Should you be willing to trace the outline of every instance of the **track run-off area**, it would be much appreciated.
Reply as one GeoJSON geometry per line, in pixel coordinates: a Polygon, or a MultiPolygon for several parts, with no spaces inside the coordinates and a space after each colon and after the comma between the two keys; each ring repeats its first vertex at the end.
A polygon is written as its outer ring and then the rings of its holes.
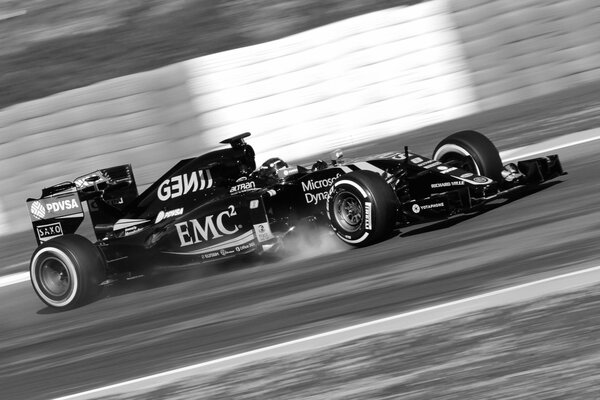
{"type": "Polygon", "coordinates": [[[404,229],[393,239],[362,249],[349,249],[333,238],[325,239],[322,248],[299,249],[299,254],[289,259],[228,265],[203,265],[197,271],[175,274],[158,282],[137,281],[109,288],[103,298],[85,307],[66,312],[54,312],[41,304],[27,281],[0,287],[1,316],[0,383],[3,398],[20,399],[107,397],[109,387],[119,399],[119,393],[159,384],[163,378],[170,380],[218,369],[252,361],[244,355],[266,358],[324,346],[382,332],[387,332],[456,317],[458,322],[475,309],[534,298],[595,283],[598,278],[600,230],[600,186],[599,131],[592,130],[502,150],[504,160],[539,152],[558,153],[568,173],[536,192],[477,215],[461,216],[437,223],[404,229]]]}

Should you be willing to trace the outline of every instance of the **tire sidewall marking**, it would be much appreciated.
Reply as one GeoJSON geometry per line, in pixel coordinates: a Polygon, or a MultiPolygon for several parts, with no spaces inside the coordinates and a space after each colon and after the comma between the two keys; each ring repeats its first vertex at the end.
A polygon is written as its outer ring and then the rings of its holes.
{"type": "Polygon", "coordinates": [[[344,179],[337,181],[333,186],[331,190],[332,192],[335,187],[336,187],[342,184],[348,184],[352,186],[357,189],[364,199],[368,199],[368,195],[366,191],[357,183],[353,181],[345,179],[344,179]]]}
{"type": "MultiPolygon", "coordinates": [[[[348,235],[343,229],[342,231],[334,224],[339,224],[333,214],[335,214],[335,210],[331,210],[332,207],[327,207],[328,216],[333,230],[340,239],[345,242],[351,244],[356,244],[361,243],[367,239],[371,234],[371,230],[366,228],[366,223],[365,218],[367,217],[365,208],[367,203],[369,204],[369,212],[373,202],[369,201],[369,194],[357,183],[347,179],[343,179],[338,181],[331,187],[327,204],[331,201],[334,202],[334,194],[340,185],[346,184],[357,190],[364,200],[361,201],[363,210],[362,232],[358,238],[352,239],[352,235],[348,235]]],[[[372,224],[372,217],[369,213],[369,224],[372,224]]],[[[345,191],[352,193],[349,187],[345,189],[345,191]]]]}

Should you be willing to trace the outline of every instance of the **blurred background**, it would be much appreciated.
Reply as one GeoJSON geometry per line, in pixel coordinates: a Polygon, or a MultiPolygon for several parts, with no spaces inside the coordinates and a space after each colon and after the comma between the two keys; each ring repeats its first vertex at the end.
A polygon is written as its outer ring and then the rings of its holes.
{"type": "Polygon", "coordinates": [[[600,5],[586,0],[494,0],[366,1],[350,0],[216,0],[102,0],[4,0],[0,4],[0,235],[29,230],[25,198],[39,196],[41,188],[108,166],[131,163],[140,186],[144,187],[176,161],[215,148],[220,140],[250,130],[259,163],[275,154],[289,160],[324,156],[337,146],[352,146],[596,82],[600,76],[600,5]]]}
{"type": "MultiPolygon", "coordinates": [[[[598,141],[581,141],[581,132],[600,136],[600,1],[575,0],[0,0],[0,260],[0,278],[20,277],[17,283],[4,279],[1,292],[0,397],[27,400],[70,394],[177,368],[365,322],[588,268],[598,271],[600,227],[598,141]],[[404,230],[391,240],[354,251],[328,241],[285,259],[206,265],[194,271],[145,283],[136,280],[107,288],[103,299],[78,309],[57,313],[44,306],[31,290],[27,265],[35,246],[25,199],[40,196],[42,188],[106,167],[132,163],[138,185],[144,188],[180,159],[214,149],[221,140],[250,130],[258,164],[275,155],[289,162],[326,159],[330,151],[343,146],[346,156],[373,154],[408,147],[426,156],[443,137],[462,129],[480,130],[504,152],[535,144],[559,153],[568,175],[536,193],[470,219],[471,215],[404,230]],[[551,143],[580,145],[557,150],[551,143]]],[[[473,313],[432,325],[375,336],[272,361],[268,359],[215,374],[212,364],[210,374],[146,393],[110,397],[122,399],[182,398],[466,399],[597,398],[600,322],[598,285],[587,290],[473,313]]],[[[574,287],[557,279],[545,294],[574,287]]],[[[476,297],[473,304],[489,307],[491,303],[476,297]]],[[[586,284],[596,282],[587,275],[578,275],[586,284]]],[[[542,297],[533,286],[523,290],[542,297]]]]}

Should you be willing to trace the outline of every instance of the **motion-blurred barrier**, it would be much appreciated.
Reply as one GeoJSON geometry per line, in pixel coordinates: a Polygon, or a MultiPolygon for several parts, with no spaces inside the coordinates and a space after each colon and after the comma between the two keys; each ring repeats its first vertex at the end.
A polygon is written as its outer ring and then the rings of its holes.
{"type": "Polygon", "coordinates": [[[198,58],[145,73],[123,77],[0,110],[0,183],[3,188],[0,204],[0,235],[29,228],[24,198],[38,195],[42,187],[103,167],[131,162],[139,183],[148,184],[176,160],[213,149],[221,139],[249,130],[260,161],[277,154],[293,160],[310,155],[325,156],[331,149],[396,134],[544,94],[595,79],[600,69],[600,5],[584,0],[565,0],[548,4],[543,0],[509,1],[435,0],[408,7],[399,7],[361,16],[272,42],[198,58]]]}
{"type": "Polygon", "coordinates": [[[462,42],[462,51],[470,71],[469,75],[481,109],[490,109],[558,91],[600,79],[600,3],[586,0],[563,0],[557,1],[535,0],[522,0],[518,1],[504,0],[489,1],[483,0],[449,0],[447,3],[458,34],[462,42]]]}

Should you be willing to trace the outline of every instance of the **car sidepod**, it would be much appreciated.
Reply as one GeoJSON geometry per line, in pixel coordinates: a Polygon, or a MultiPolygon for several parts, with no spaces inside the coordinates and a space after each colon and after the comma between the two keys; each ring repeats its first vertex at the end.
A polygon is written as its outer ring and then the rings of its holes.
{"type": "Polygon", "coordinates": [[[197,259],[201,261],[213,260],[262,250],[262,246],[270,243],[274,238],[267,220],[262,195],[267,192],[261,191],[252,193],[244,193],[199,206],[191,211],[175,218],[171,221],[165,221],[162,234],[154,247],[165,256],[176,256],[197,259]]]}

